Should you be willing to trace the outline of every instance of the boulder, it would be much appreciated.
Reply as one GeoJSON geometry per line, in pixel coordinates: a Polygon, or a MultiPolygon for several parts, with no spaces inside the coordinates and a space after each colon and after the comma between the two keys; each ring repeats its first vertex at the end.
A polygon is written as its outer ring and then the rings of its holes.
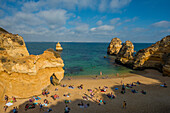
{"type": "Polygon", "coordinates": [[[122,46],[121,43],[122,45],[122,41],[118,38],[116,37],[112,39],[107,49],[107,53],[111,55],[117,55],[119,52],[122,46]]]}

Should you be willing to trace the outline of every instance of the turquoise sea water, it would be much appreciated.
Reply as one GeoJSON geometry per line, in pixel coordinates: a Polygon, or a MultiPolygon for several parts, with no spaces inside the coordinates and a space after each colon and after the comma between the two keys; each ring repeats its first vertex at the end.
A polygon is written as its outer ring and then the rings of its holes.
{"type": "MultiPolygon", "coordinates": [[[[117,65],[114,61],[115,57],[113,56],[107,55],[107,48],[109,44],[110,43],[82,43],[64,42],[62,43],[61,41],[62,48],[63,46],[63,51],[61,52],[59,52],[64,62],[65,66],[64,65],[65,75],[67,76],[71,76],[90,75],[99,75],[100,71],[102,71],[103,75],[112,75],[118,73],[123,74],[121,73],[126,73],[132,71],[131,69],[125,68],[127,67],[117,65]],[[104,58],[104,56],[107,56],[107,58],[104,58]]],[[[53,48],[55,51],[55,47],[57,42],[26,42],[26,45],[28,50],[30,54],[39,55],[37,54],[42,54],[45,50],[49,48],[53,48]]],[[[135,51],[148,47],[152,44],[150,43],[134,43],[135,51]]]]}

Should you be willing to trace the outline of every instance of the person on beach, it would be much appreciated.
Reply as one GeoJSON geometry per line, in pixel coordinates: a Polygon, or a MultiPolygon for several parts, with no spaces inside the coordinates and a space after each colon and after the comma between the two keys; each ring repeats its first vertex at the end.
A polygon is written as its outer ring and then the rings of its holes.
{"type": "Polygon", "coordinates": [[[116,76],[119,77],[119,73],[116,73],[116,76]]]}
{"type": "Polygon", "coordinates": [[[125,87],[123,83],[122,88],[122,89],[121,93],[124,94],[125,92],[125,87]]]}
{"type": "Polygon", "coordinates": [[[123,109],[126,109],[127,104],[125,100],[123,103],[123,109]]]}
{"type": "Polygon", "coordinates": [[[167,88],[167,84],[165,82],[163,86],[166,88],[167,88]]]}
{"type": "Polygon", "coordinates": [[[16,98],[13,96],[12,95],[13,102],[16,102],[16,98]]]}
{"type": "Polygon", "coordinates": [[[4,108],[5,113],[6,111],[8,107],[8,106],[5,105],[4,108]]]}
{"type": "Polygon", "coordinates": [[[100,76],[102,76],[102,71],[100,71],[100,76]]]}
{"type": "Polygon", "coordinates": [[[18,107],[14,107],[12,111],[14,112],[12,113],[18,113],[17,108],[18,107]]]}
{"type": "Polygon", "coordinates": [[[43,106],[40,102],[39,107],[40,107],[40,111],[43,110],[44,112],[43,107],[43,106]]]}
{"type": "Polygon", "coordinates": [[[6,94],[5,97],[4,97],[7,104],[8,100],[8,96],[6,94]]]}
{"type": "Polygon", "coordinates": [[[70,111],[70,109],[66,104],[65,111],[64,113],[69,113],[70,111]]]}

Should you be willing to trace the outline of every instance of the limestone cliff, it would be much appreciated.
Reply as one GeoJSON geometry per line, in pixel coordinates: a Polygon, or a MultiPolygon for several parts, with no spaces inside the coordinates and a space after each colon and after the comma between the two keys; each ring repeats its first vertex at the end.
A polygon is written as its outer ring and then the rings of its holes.
{"type": "Polygon", "coordinates": [[[134,63],[133,69],[139,69],[152,68],[156,69],[160,71],[162,71],[163,66],[166,64],[168,58],[167,57],[167,56],[170,52],[170,36],[166,36],[168,37],[164,37],[161,41],[159,41],[149,47],[138,51],[136,55],[135,54],[134,63]]]}
{"type": "Polygon", "coordinates": [[[115,61],[124,65],[127,65],[131,67],[133,63],[133,59],[134,47],[133,43],[130,41],[125,41],[127,42],[123,43],[122,47],[116,57],[116,60],[115,61]]]}
{"type": "MultiPolygon", "coordinates": [[[[133,56],[134,51],[134,47],[132,43],[133,42],[127,41],[125,42],[118,53],[117,54],[115,61],[118,63],[125,65],[133,69],[138,69],[140,70],[148,68],[156,69],[163,73],[163,75],[170,76],[170,36],[166,36],[160,41],[159,41],[147,48],[139,50],[136,54],[137,55],[133,56]]],[[[107,51],[110,51],[110,48],[113,47],[114,47],[114,45],[110,46],[109,44],[109,50],[107,51]]],[[[113,44],[115,43],[110,42],[113,44]]],[[[115,45],[117,44],[116,42],[115,45]]],[[[113,40],[115,40],[114,38],[113,40]]]]}
{"type": "Polygon", "coordinates": [[[170,76],[170,52],[165,59],[166,61],[164,66],[163,67],[162,72],[163,70],[163,75],[166,76],[170,76]]]}
{"type": "Polygon", "coordinates": [[[117,55],[119,52],[122,46],[121,43],[122,45],[122,41],[118,38],[116,37],[112,39],[107,49],[107,53],[111,55],[117,55]]]}
{"type": "Polygon", "coordinates": [[[6,94],[11,97],[11,96],[15,96],[19,98],[23,98],[32,96],[38,94],[40,94],[42,89],[46,88],[47,86],[51,84],[50,81],[50,76],[55,75],[58,82],[59,83],[62,79],[64,76],[64,72],[63,68],[64,64],[63,61],[58,53],[52,49],[47,49],[49,50],[44,51],[44,53],[40,55],[29,55],[23,39],[22,37],[17,35],[5,32],[0,32],[0,48],[1,46],[0,53],[0,99],[6,94]]]}
{"type": "Polygon", "coordinates": [[[22,37],[16,34],[12,34],[7,32],[0,32],[0,50],[1,52],[4,51],[10,56],[14,57],[18,57],[29,56],[29,54],[25,45],[25,43],[22,37]]]}

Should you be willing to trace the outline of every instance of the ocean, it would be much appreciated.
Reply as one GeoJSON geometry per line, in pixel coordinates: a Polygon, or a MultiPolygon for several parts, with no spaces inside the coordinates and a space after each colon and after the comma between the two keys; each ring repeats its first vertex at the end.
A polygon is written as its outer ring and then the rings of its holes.
{"type": "MultiPolygon", "coordinates": [[[[64,68],[65,72],[65,76],[79,76],[84,75],[82,76],[91,75],[99,75],[100,71],[102,71],[103,75],[116,75],[116,73],[122,74],[125,73],[133,72],[135,70],[132,70],[123,66],[119,65],[117,65],[114,61],[115,57],[113,56],[107,55],[107,48],[109,44],[110,43],[82,43],[66,42],[62,42],[60,43],[63,48],[63,51],[58,53],[61,55],[65,65],[64,68]],[[106,56],[106,58],[103,57],[106,56]]],[[[46,49],[51,48],[55,49],[57,42],[26,42],[26,46],[30,54],[38,55],[43,53],[46,49]]],[[[135,51],[148,47],[153,44],[151,43],[134,43],[135,51]]]]}

